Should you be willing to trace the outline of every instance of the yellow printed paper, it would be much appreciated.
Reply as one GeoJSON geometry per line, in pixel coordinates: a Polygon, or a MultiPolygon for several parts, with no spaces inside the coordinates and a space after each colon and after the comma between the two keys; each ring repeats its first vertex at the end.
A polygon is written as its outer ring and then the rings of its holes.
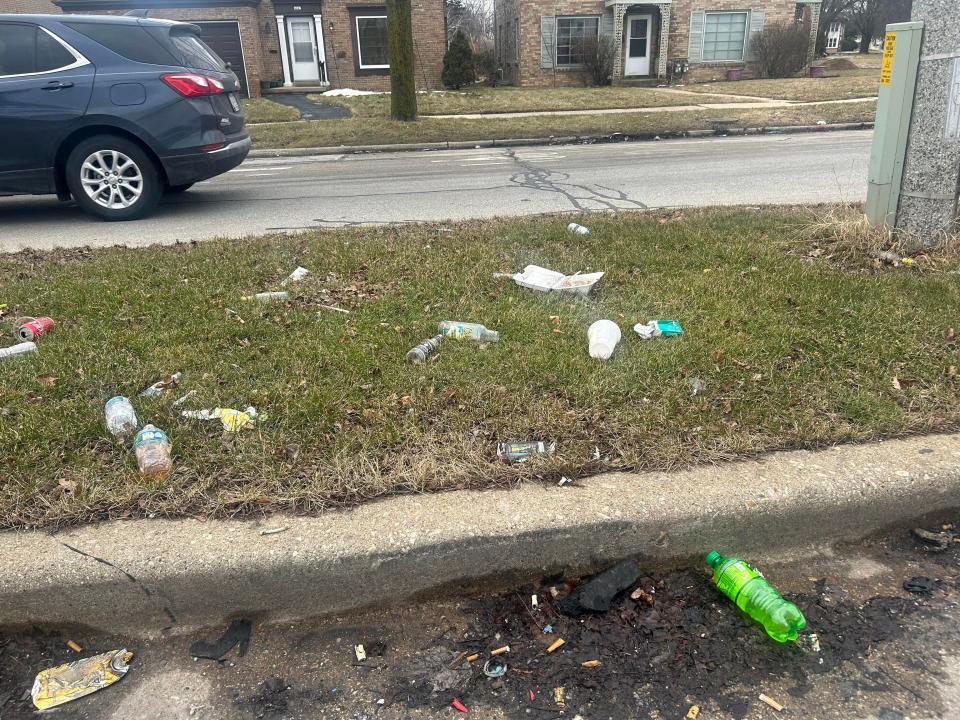
{"type": "Polygon", "coordinates": [[[881,85],[890,85],[891,83],[896,41],[896,32],[887,32],[885,38],[883,50],[883,55],[880,82],[881,85]]]}

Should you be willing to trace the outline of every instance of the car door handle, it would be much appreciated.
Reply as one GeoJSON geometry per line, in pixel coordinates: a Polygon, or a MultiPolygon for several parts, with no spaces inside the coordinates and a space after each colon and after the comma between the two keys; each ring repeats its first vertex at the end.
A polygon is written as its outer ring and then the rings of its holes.
{"type": "Polygon", "coordinates": [[[41,88],[44,90],[56,90],[70,88],[74,86],[74,83],[69,81],[51,81],[41,88]]]}

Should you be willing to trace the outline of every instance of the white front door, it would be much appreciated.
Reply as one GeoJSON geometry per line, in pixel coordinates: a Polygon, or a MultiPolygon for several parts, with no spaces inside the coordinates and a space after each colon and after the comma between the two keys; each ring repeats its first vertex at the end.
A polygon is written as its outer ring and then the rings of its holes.
{"type": "Polygon", "coordinates": [[[650,75],[650,33],[652,21],[652,15],[628,15],[625,19],[627,44],[625,58],[624,76],[650,75]]]}
{"type": "Polygon", "coordinates": [[[287,28],[290,50],[290,61],[292,73],[293,82],[313,81],[318,82],[320,77],[316,46],[315,22],[313,16],[309,17],[286,17],[287,28]]]}

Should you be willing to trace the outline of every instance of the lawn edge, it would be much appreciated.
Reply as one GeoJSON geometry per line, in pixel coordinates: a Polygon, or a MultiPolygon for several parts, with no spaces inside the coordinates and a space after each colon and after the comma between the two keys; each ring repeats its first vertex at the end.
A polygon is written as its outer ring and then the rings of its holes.
{"type": "MultiPolygon", "coordinates": [[[[633,134],[617,133],[600,135],[562,136],[490,140],[437,142],[297,148],[254,149],[249,153],[248,158],[296,157],[388,152],[469,149],[577,144],[593,144],[617,142],[642,142],[684,138],[717,136],[716,131],[706,129],[658,133],[654,132],[633,134]]],[[[873,130],[874,122],[855,122],[851,123],[838,123],[824,126],[810,125],[775,126],[732,128],[723,132],[723,136],[734,136],[764,134],[781,134],[851,130],[873,130]]]]}
{"type": "Polygon", "coordinates": [[[529,483],[512,490],[467,491],[396,497],[314,517],[267,516],[254,520],[148,520],[116,521],[59,532],[7,532],[0,535],[0,625],[77,623],[133,636],[187,632],[241,613],[269,621],[286,621],[430,595],[458,594],[480,586],[502,586],[564,569],[596,567],[629,556],[641,557],[647,565],[666,566],[695,558],[711,549],[757,556],[841,540],[851,540],[960,508],[960,434],[921,436],[875,443],[772,453],[764,457],[673,473],[605,474],[562,488],[529,483]]]}

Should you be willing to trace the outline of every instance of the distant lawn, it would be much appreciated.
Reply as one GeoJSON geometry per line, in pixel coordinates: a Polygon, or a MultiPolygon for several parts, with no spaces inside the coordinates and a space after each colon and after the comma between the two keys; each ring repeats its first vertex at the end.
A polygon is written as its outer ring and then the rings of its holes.
{"type": "Polygon", "coordinates": [[[687,85],[684,89],[700,93],[724,93],[808,102],[875,96],[878,92],[879,80],[879,72],[871,70],[854,70],[844,74],[832,77],[749,80],[730,82],[729,81],[687,85]]]}
{"type": "Polygon", "coordinates": [[[251,98],[242,100],[246,114],[246,123],[280,122],[295,121],[300,119],[300,114],[295,108],[280,104],[264,98],[251,98]]]}
{"type": "MultiPolygon", "coordinates": [[[[498,88],[478,87],[463,91],[422,93],[418,95],[418,109],[421,115],[520,112],[526,111],[612,109],[670,106],[692,104],[689,96],[660,91],[653,88],[632,87],[574,88],[498,88]]],[[[389,95],[374,95],[351,97],[330,97],[314,94],[313,99],[347,107],[359,117],[386,117],[389,113],[390,102],[389,95]]],[[[718,97],[717,102],[725,101],[718,97]]]]}
{"type": "Polygon", "coordinates": [[[814,124],[819,120],[830,122],[872,122],[875,112],[875,101],[842,105],[809,107],[784,107],[765,109],[644,112],[568,116],[560,115],[548,116],[466,119],[424,117],[413,123],[394,122],[384,118],[360,117],[328,121],[306,121],[259,126],[250,128],[255,148],[334,147],[344,145],[366,145],[429,142],[472,141],[497,139],[602,135],[615,133],[636,134],[663,134],[710,128],[707,118],[719,116],[738,118],[740,127],[758,127],[814,124]]]}
{"type": "Polygon", "coordinates": [[[719,461],[782,447],[806,447],[956,426],[960,416],[960,391],[947,369],[960,361],[947,329],[960,314],[960,287],[952,274],[934,272],[922,257],[911,267],[850,274],[837,269],[795,241],[810,212],[786,209],[727,209],[578,217],[593,233],[585,238],[567,233],[568,215],[527,219],[334,230],[140,249],[104,249],[0,256],[7,314],[0,322],[3,345],[12,343],[12,317],[44,313],[58,320],[54,332],[39,342],[39,354],[0,363],[0,527],[25,527],[112,517],[259,514],[274,508],[310,512],[389,494],[498,486],[620,469],[668,469],[719,461]],[[163,399],[133,398],[140,418],[169,432],[177,470],[158,487],[140,480],[131,450],[116,445],[102,426],[102,402],[114,392],[132,396],[165,372],[182,371],[183,387],[163,399]],[[605,269],[607,274],[591,298],[538,296],[492,273],[518,270],[530,262],[569,272],[605,269]],[[445,319],[473,320],[500,331],[501,341],[486,348],[454,340],[443,345],[435,362],[412,367],[403,355],[445,319]],[[188,389],[197,391],[187,408],[256,406],[267,418],[259,428],[223,438],[219,424],[181,418],[170,403],[188,389]],[[587,355],[586,328],[599,317],[616,320],[625,336],[611,362],[594,361],[587,355]],[[556,454],[522,465],[507,465],[495,456],[498,441],[556,441],[556,454]],[[273,289],[298,263],[314,271],[307,282],[291,287],[292,302],[260,305],[240,299],[251,292],[273,289]],[[631,326],[654,318],[680,320],[682,338],[640,342],[631,326]],[[351,309],[350,315],[323,310],[326,303],[351,309]],[[698,377],[703,389],[693,396],[690,383],[698,377]]]}

